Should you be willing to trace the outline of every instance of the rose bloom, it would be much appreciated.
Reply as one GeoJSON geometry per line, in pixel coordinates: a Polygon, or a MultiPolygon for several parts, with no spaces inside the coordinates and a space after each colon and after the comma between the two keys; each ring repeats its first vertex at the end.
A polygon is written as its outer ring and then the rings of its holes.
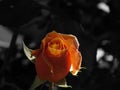
{"type": "Polygon", "coordinates": [[[73,75],[77,75],[81,67],[81,63],[82,59],[81,53],[78,51],[79,45],[79,43],[77,39],[74,35],[68,34],[64,34],[58,33],[54,31],[53,31],[49,33],[48,33],[42,41],[40,47],[40,49],[34,50],[32,52],[32,56],[35,56],[36,58],[35,65],[37,74],[40,80],[47,80],[51,82],[58,82],[66,77],[66,76],[70,71],[73,75]]]}

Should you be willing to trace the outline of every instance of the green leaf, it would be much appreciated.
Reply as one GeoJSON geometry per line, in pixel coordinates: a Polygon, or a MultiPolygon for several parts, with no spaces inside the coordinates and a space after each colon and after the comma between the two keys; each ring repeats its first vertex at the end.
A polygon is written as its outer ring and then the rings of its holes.
{"type": "Polygon", "coordinates": [[[56,83],[56,84],[58,87],[67,88],[73,88],[71,86],[67,85],[66,79],[64,77],[64,79],[56,83]]]}
{"type": "Polygon", "coordinates": [[[36,88],[42,84],[43,84],[47,81],[43,80],[39,80],[38,76],[36,76],[29,90],[35,90],[35,88],[36,88]]]}
{"type": "Polygon", "coordinates": [[[36,58],[35,56],[31,56],[31,54],[33,50],[28,48],[25,44],[23,40],[23,49],[26,56],[32,63],[34,63],[36,58]]]}

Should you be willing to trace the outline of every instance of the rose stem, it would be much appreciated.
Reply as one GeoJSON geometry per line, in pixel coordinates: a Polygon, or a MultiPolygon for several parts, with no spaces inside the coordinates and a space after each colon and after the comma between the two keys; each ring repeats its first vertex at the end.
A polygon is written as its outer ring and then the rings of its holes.
{"type": "Polygon", "coordinates": [[[50,83],[50,87],[49,90],[54,90],[54,83],[52,83],[54,82],[50,83]]]}

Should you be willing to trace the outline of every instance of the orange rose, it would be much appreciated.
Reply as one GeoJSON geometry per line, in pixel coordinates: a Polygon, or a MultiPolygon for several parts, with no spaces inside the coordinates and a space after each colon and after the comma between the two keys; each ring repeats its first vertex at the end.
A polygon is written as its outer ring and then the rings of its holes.
{"type": "Polygon", "coordinates": [[[40,80],[47,80],[51,82],[57,82],[65,78],[65,77],[69,72],[69,71],[74,75],[76,75],[80,69],[82,58],[81,53],[78,51],[79,45],[77,38],[75,36],[67,34],[63,34],[53,31],[49,33],[48,33],[44,39],[42,41],[40,47],[40,49],[32,51],[32,56],[35,56],[36,58],[36,60],[35,65],[37,74],[40,80]]]}

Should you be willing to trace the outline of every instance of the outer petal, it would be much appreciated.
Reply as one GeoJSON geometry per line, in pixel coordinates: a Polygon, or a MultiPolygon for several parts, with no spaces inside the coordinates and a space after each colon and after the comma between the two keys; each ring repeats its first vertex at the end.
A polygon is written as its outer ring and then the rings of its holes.
{"type": "Polygon", "coordinates": [[[62,34],[62,36],[65,40],[68,45],[71,58],[71,69],[70,70],[73,75],[77,75],[78,71],[79,72],[82,60],[82,58],[81,54],[78,50],[79,46],[79,43],[76,37],[73,35],[62,34]]]}
{"type": "MultiPolygon", "coordinates": [[[[46,43],[45,44],[45,39],[43,39],[41,44],[40,47],[40,52],[38,57],[37,58],[35,65],[37,74],[40,80],[48,80],[51,75],[51,73],[53,66],[49,63],[51,62],[47,62],[49,61],[45,58],[45,53],[44,55],[45,51],[45,47],[46,43]]],[[[36,54],[34,51],[33,55],[36,54]]],[[[37,53],[37,55],[38,55],[38,54],[37,53]]]]}
{"type": "Polygon", "coordinates": [[[36,71],[38,76],[40,80],[48,80],[51,75],[51,71],[50,73],[51,69],[52,68],[49,68],[48,64],[42,59],[44,59],[42,55],[40,54],[35,63],[36,71]]]}
{"type": "Polygon", "coordinates": [[[69,34],[62,34],[62,36],[66,41],[69,47],[70,46],[72,45],[75,46],[76,49],[80,48],[79,47],[79,43],[76,37],[76,36],[69,34]]]}
{"type": "Polygon", "coordinates": [[[50,79],[53,79],[54,82],[57,82],[61,80],[66,77],[66,76],[69,72],[71,65],[70,54],[66,51],[60,58],[56,57],[50,58],[51,63],[53,66],[53,77],[50,79]]]}
{"type": "Polygon", "coordinates": [[[57,82],[63,79],[69,72],[71,64],[70,60],[70,56],[68,52],[66,52],[63,56],[59,58],[53,57],[52,58],[48,56],[44,55],[43,57],[42,54],[40,55],[36,61],[36,65],[35,63],[36,66],[36,69],[38,76],[41,80],[47,80],[51,82],[57,82]]]}
{"type": "Polygon", "coordinates": [[[70,70],[73,75],[77,75],[77,74],[79,71],[81,66],[82,58],[81,54],[77,49],[73,48],[70,49],[71,61],[71,66],[70,70]]]}

